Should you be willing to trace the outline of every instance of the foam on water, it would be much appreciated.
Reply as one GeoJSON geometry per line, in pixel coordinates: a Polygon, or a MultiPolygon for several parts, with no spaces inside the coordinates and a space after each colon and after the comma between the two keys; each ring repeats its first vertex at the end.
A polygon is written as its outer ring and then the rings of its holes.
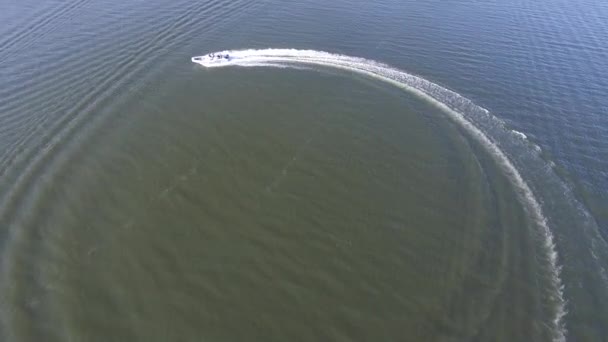
{"type": "MultiPolygon", "coordinates": [[[[543,247],[550,270],[553,295],[551,299],[555,304],[552,322],[555,341],[565,341],[566,331],[564,320],[566,313],[566,303],[564,298],[562,282],[560,276],[561,268],[558,264],[558,257],[554,242],[554,237],[540,204],[533,192],[514,164],[500,147],[481,126],[504,127],[504,123],[492,116],[488,110],[475,104],[470,100],[453,91],[420,77],[372,60],[312,50],[280,49],[264,49],[260,50],[248,50],[230,51],[231,59],[224,63],[205,66],[209,68],[216,68],[232,66],[256,67],[298,67],[309,65],[335,68],[366,75],[391,84],[420,96],[445,111],[449,117],[462,127],[488,151],[509,178],[531,217],[538,227],[544,240],[543,247]],[[492,122],[481,125],[479,121],[481,117],[492,122]]],[[[512,132],[521,139],[525,137],[524,133],[512,132]]]]}
{"type": "Polygon", "coordinates": [[[512,130],[513,134],[520,138],[524,140],[527,140],[527,136],[523,133],[519,131],[515,130],[512,130]]]}

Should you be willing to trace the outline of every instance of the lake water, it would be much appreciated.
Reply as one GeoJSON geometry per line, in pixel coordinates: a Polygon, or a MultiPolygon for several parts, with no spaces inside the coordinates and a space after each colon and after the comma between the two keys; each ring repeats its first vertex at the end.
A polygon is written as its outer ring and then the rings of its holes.
{"type": "Polygon", "coordinates": [[[0,340],[14,341],[608,341],[608,3],[597,0],[499,1],[308,1],[247,0],[227,1],[4,0],[0,5],[0,340]],[[191,57],[229,49],[233,59],[221,67],[207,68],[190,62],[191,57]]]}

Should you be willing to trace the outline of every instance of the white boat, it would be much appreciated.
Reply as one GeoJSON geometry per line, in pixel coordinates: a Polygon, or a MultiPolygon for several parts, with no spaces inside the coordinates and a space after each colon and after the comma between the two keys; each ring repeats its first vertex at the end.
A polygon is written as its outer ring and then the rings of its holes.
{"type": "Polygon", "coordinates": [[[192,62],[202,65],[206,67],[217,65],[224,64],[232,60],[233,58],[228,51],[222,51],[224,52],[211,53],[207,55],[201,56],[196,56],[191,58],[192,62]]]}

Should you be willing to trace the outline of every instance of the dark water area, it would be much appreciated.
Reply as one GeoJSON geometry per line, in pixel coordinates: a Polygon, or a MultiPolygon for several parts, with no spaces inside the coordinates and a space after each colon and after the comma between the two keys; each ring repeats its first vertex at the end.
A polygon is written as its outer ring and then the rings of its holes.
{"type": "Polygon", "coordinates": [[[608,4],[598,1],[354,1],[170,1],[6,1],[0,5],[0,340],[13,341],[312,341],[608,341],[608,4]],[[325,65],[299,64],[297,59],[280,66],[207,68],[191,63],[190,57],[215,51],[271,48],[305,49],[366,58],[360,65],[308,51],[304,58],[329,58],[325,65]],[[390,66],[375,74],[361,71],[374,66],[372,59],[390,66]],[[400,71],[421,77],[413,82],[400,71]]]}

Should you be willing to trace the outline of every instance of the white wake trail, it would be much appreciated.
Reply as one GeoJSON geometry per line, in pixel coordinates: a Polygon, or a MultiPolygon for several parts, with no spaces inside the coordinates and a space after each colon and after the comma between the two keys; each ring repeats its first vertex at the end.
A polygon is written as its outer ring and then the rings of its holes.
{"type": "MultiPolygon", "coordinates": [[[[318,66],[341,69],[365,75],[386,82],[420,96],[443,110],[454,121],[462,127],[488,151],[512,182],[521,200],[538,227],[544,239],[544,248],[551,272],[555,309],[553,320],[554,341],[566,341],[566,335],[564,320],[566,313],[562,282],[560,276],[561,269],[558,263],[558,257],[555,247],[553,234],[543,213],[542,208],[531,189],[515,166],[507,156],[500,148],[479,126],[480,119],[487,119],[491,116],[487,110],[475,104],[470,100],[455,92],[422,78],[373,60],[330,53],[321,51],[288,49],[267,49],[253,50],[219,52],[230,54],[230,60],[220,64],[207,66],[211,68],[234,66],[251,67],[255,66],[278,67],[296,67],[304,65],[318,66]]],[[[492,118],[496,125],[503,124],[498,120],[492,118]]]]}

